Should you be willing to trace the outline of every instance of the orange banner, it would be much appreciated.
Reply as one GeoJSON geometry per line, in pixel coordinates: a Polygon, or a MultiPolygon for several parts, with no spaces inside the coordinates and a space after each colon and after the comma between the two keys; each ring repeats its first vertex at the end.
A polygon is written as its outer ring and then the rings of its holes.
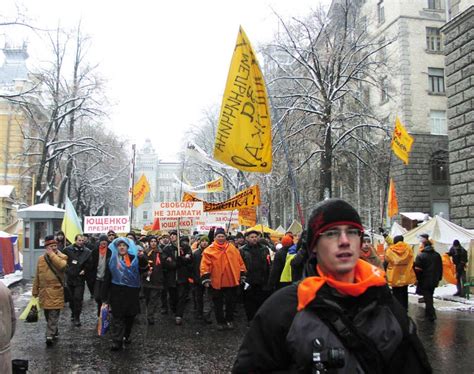
{"type": "Polygon", "coordinates": [[[260,193],[258,185],[254,185],[240,192],[229,199],[225,201],[216,203],[207,202],[203,200],[197,198],[193,195],[185,192],[183,196],[183,201],[194,201],[203,202],[204,206],[204,212],[217,211],[233,210],[238,209],[254,207],[260,205],[260,193]]]}
{"type": "Polygon", "coordinates": [[[257,221],[257,214],[256,209],[257,208],[253,207],[251,208],[247,208],[239,209],[239,214],[238,218],[239,224],[243,226],[247,226],[251,227],[256,225],[257,221]]]}

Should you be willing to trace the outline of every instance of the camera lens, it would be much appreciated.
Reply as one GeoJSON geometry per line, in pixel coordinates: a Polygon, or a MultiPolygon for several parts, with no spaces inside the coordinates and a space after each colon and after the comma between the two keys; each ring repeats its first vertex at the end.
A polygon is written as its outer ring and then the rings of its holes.
{"type": "Polygon", "coordinates": [[[345,364],[345,353],[344,349],[340,348],[328,348],[327,353],[327,367],[330,368],[343,368],[345,364]]]}

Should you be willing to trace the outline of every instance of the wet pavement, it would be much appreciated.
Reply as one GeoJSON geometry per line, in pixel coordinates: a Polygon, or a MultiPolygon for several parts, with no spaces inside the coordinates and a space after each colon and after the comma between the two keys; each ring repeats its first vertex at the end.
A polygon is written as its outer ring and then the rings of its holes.
{"type": "MultiPolygon", "coordinates": [[[[81,327],[74,327],[71,322],[69,309],[65,308],[61,315],[60,324],[60,339],[54,347],[47,348],[44,341],[45,321],[42,317],[38,323],[18,322],[16,334],[12,342],[12,358],[29,360],[30,373],[157,373],[229,373],[237,350],[247,329],[243,309],[239,306],[234,331],[216,331],[216,324],[206,325],[201,321],[194,319],[190,302],[182,326],[176,326],[171,316],[159,316],[154,326],[146,326],[143,314],[138,317],[132,335],[133,343],[122,352],[111,352],[109,337],[98,337],[96,331],[95,302],[89,299],[87,290],[81,327]]],[[[438,319],[434,324],[423,319],[424,308],[415,303],[410,302],[410,313],[418,326],[418,331],[427,351],[435,373],[474,373],[474,313],[455,311],[437,311],[438,319]]],[[[17,315],[23,310],[31,296],[31,284],[21,284],[12,288],[17,315]]]]}

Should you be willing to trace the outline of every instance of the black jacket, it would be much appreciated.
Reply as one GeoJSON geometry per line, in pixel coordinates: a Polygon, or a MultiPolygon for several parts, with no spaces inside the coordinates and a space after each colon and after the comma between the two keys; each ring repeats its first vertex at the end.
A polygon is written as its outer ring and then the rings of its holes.
{"type": "Polygon", "coordinates": [[[163,261],[163,257],[160,249],[159,248],[155,251],[150,249],[144,256],[146,260],[148,265],[147,270],[143,274],[143,287],[148,288],[152,288],[159,289],[163,288],[164,282],[163,261]]]}
{"type": "Polygon", "coordinates": [[[177,284],[186,284],[192,276],[192,264],[193,266],[192,252],[191,248],[187,245],[180,246],[180,252],[177,256],[177,247],[173,244],[168,244],[163,250],[162,259],[163,257],[163,266],[165,270],[165,285],[168,287],[176,287],[177,284]]]}
{"type": "Polygon", "coordinates": [[[451,247],[448,253],[452,258],[454,265],[455,263],[457,273],[459,273],[464,272],[465,268],[466,263],[467,265],[468,259],[468,254],[466,250],[461,246],[457,247],[457,248],[453,246],[454,247],[451,247]]]}
{"type": "MultiPolygon", "coordinates": [[[[114,284],[112,282],[112,275],[110,271],[109,264],[107,263],[104,281],[101,291],[101,298],[103,301],[111,306],[112,313],[114,317],[130,316],[134,316],[140,313],[139,296],[140,288],[137,288],[114,284]]],[[[139,258],[139,267],[140,273],[146,271],[148,263],[144,255],[139,258]]],[[[129,255],[132,262],[135,257],[133,255],[129,255]]]]}
{"type": "Polygon", "coordinates": [[[66,279],[67,285],[76,286],[83,285],[88,274],[93,271],[93,267],[91,255],[91,250],[85,247],[79,248],[74,244],[63,249],[63,253],[68,256],[66,274],[66,279]],[[83,269],[85,273],[81,276],[80,274],[83,269]]]}
{"type": "Polygon", "coordinates": [[[331,373],[370,373],[399,374],[430,373],[431,369],[424,349],[416,333],[416,327],[399,303],[394,299],[387,286],[369,288],[365,293],[358,297],[343,297],[326,284],[319,290],[316,298],[302,311],[297,312],[297,285],[290,285],[274,293],[261,307],[254,318],[238,352],[232,373],[312,373],[313,342],[317,337],[324,341],[324,353],[329,348],[339,348],[343,350],[345,359],[344,368],[327,371],[331,373]],[[337,331],[338,327],[342,334],[347,338],[341,338],[337,331]]]}
{"type": "MultiPolygon", "coordinates": [[[[91,255],[91,264],[90,277],[95,280],[96,280],[97,276],[97,269],[99,261],[99,247],[97,246],[92,250],[91,255]]],[[[110,249],[108,248],[107,247],[106,258],[106,268],[108,263],[108,262],[112,253],[110,249]]]]}
{"type": "Polygon", "coordinates": [[[195,285],[201,285],[200,266],[201,263],[203,250],[199,247],[193,252],[193,275],[192,277],[195,285]]]}
{"type": "Polygon", "coordinates": [[[270,289],[275,289],[279,286],[280,282],[281,275],[285,266],[287,256],[289,247],[283,247],[276,252],[273,261],[268,283],[270,289]]]}
{"type": "Polygon", "coordinates": [[[241,255],[247,269],[246,282],[252,286],[267,287],[270,273],[271,265],[270,253],[269,248],[258,243],[256,246],[245,245],[240,250],[241,255]]]}
{"type": "Polygon", "coordinates": [[[440,254],[434,250],[434,248],[430,245],[425,245],[424,250],[418,254],[415,260],[414,265],[418,284],[417,285],[417,289],[421,290],[425,289],[429,290],[437,287],[439,282],[442,278],[442,260],[440,254]]]}

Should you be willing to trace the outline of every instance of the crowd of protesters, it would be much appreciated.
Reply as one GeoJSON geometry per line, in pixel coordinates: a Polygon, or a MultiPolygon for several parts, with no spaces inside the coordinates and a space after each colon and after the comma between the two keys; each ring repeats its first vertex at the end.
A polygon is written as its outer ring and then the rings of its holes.
{"type": "MultiPolygon", "coordinates": [[[[426,234],[421,236],[422,246],[416,258],[411,246],[405,243],[403,236],[386,237],[388,247],[382,259],[377,255],[370,238],[364,231],[358,213],[345,201],[334,199],[320,203],[313,212],[307,228],[298,237],[289,232],[274,243],[269,237],[253,230],[231,235],[221,228],[211,229],[210,233],[187,236],[174,231],[138,236],[132,232],[121,238],[112,231],[98,237],[77,234],[74,243],[67,243],[62,231],[45,239],[46,253],[39,258],[32,296],[38,296],[47,320],[46,344],[51,347],[58,336],[59,312],[69,302],[73,326],[81,326],[82,304],[86,285],[97,305],[97,316],[103,306],[110,307],[112,350],[119,351],[130,342],[135,317],[141,312],[149,325],[155,325],[157,313],[172,315],[178,327],[192,317],[210,325],[215,317],[216,330],[233,330],[236,304],[242,303],[249,329],[237,356],[233,372],[256,372],[305,367],[315,348],[314,334],[304,334],[310,329],[325,337],[327,345],[348,349],[345,368],[373,372],[390,367],[402,372],[429,372],[429,367],[422,346],[417,337],[413,322],[408,318],[408,285],[417,284],[417,293],[423,296],[427,320],[434,321],[433,293],[442,277],[441,259],[426,234]],[[338,328],[346,329],[350,336],[339,336],[338,328]],[[385,336],[391,336],[390,343],[381,340],[385,336]],[[375,362],[368,358],[377,352],[375,362]]],[[[462,295],[467,254],[456,240],[449,252],[456,266],[459,285],[457,295],[462,295]]]]}

